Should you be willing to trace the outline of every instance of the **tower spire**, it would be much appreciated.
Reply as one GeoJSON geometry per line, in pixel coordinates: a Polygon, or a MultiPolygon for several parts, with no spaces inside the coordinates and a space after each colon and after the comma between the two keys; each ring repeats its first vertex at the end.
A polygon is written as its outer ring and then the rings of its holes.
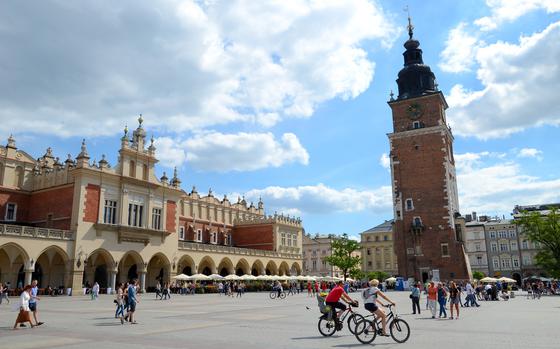
{"type": "Polygon", "coordinates": [[[414,27],[412,24],[412,22],[408,5],[407,5],[404,10],[407,12],[408,18],[408,23],[407,30],[408,28],[409,39],[412,40],[413,36],[413,31],[414,27]]]}

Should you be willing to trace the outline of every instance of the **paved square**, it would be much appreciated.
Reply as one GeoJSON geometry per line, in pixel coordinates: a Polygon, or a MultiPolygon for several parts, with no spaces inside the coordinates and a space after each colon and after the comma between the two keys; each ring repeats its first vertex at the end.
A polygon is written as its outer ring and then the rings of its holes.
{"type": "MultiPolygon", "coordinates": [[[[0,348],[117,348],[226,348],[230,349],[275,348],[349,348],[362,346],[346,328],[329,338],[322,337],[317,330],[318,312],[315,299],[302,294],[288,297],[284,300],[270,300],[267,293],[250,293],[240,298],[228,298],[214,294],[189,296],[174,295],[170,301],[155,300],[153,294],[144,295],[138,307],[137,325],[121,324],[114,316],[113,296],[101,296],[99,300],[92,301],[85,297],[43,297],[39,305],[41,321],[45,321],[45,325],[34,329],[10,330],[17,315],[11,305],[1,304],[0,309],[0,348]]],[[[412,315],[407,292],[390,292],[389,296],[398,302],[400,315],[411,325],[411,336],[406,344],[397,344],[390,338],[377,338],[373,344],[387,348],[422,348],[449,346],[456,348],[560,348],[560,297],[544,297],[540,300],[528,300],[520,296],[507,302],[481,302],[481,308],[461,308],[460,320],[432,320],[427,310],[420,315],[412,315]]],[[[361,300],[358,293],[353,293],[353,297],[361,300]]],[[[17,298],[12,298],[11,302],[17,302],[17,298]]],[[[360,307],[361,314],[366,312],[360,307]]]]}

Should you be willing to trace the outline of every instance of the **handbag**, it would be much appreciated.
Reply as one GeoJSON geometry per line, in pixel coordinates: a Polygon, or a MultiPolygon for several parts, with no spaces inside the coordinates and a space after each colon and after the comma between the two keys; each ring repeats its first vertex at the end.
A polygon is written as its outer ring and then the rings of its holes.
{"type": "Polygon", "coordinates": [[[409,297],[411,300],[413,298],[412,294],[410,294],[409,297]]]}

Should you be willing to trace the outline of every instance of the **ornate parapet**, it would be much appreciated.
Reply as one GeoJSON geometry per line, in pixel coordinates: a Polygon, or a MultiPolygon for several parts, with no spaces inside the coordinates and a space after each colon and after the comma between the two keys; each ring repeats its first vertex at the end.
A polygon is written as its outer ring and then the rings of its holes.
{"type": "Polygon", "coordinates": [[[204,244],[179,241],[179,250],[196,251],[203,252],[238,255],[253,256],[284,259],[294,259],[301,260],[303,256],[299,253],[286,253],[264,250],[226,246],[220,245],[204,244]]]}
{"type": "Polygon", "coordinates": [[[47,239],[60,240],[68,240],[72,241],[75,240],[75,235],[73,231],[54,229],[35,227],[19,225],[0,224],[0,236],[13,236],[31,238],[47,239]]]}
{"type": "Polygon", "coordinates": [[[274,214],[276,215],[263,216],[261,217],[251,217],[247,219],[234,219],[234,225],[250,225],[273,224],[277,224],[290,226],[298,228],[302,228],[302,222],[300,218],[297,218],[281,215],[274,214]]]}

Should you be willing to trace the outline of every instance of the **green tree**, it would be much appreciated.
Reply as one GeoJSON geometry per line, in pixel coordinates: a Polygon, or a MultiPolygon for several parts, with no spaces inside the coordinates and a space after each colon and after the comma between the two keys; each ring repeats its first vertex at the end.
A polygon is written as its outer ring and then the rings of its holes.
{"type": "Polygon", "coordinates": [[[363,270],[356,268],[354,268],[349,271],[349,275],[355,280],[360,280],[365,278],[366,276],[365,272],[361,271],[363,270]]]}
{"type": "Polygon", "coordinates": [[[323,259],[329,263],[329,264],[338,268],[343,272],[344,279],[345,281],[350,271],[357,269],[361,261],[360,257],[351,255],[356,251],[360,249],[360,245],[357,241],[350,239],[347,234],[343,234],[341,237],[333,239],[331,243],[331,256],[326,257],[323,259]]]}
{"type": "Polygon", "coordinates": [[[381,271],[374,271],[369,273],[368,274],[368,278],[369,280],[376,279],[380,281],[384,281],[386,279],[390,276],[388,273],[381,271]]]}
{"type": "Polygon", "coordinates": [[[473,278],[477,280],[479,280],[485,277],[485,274],[479,271],[474,271],[472,274],[473,278]]]}
{"type": "Polygon", "coordinates": [[[522,228],[523,232],[530,241],[540,243],[542,250],[537,254],[536,259],[537,264],[543,268],[554,277],[560,277],[560,216],[556,209],[552,209],[547,215],[543,215],[539,212],[524,212],[516,222],[522,228]]]}

